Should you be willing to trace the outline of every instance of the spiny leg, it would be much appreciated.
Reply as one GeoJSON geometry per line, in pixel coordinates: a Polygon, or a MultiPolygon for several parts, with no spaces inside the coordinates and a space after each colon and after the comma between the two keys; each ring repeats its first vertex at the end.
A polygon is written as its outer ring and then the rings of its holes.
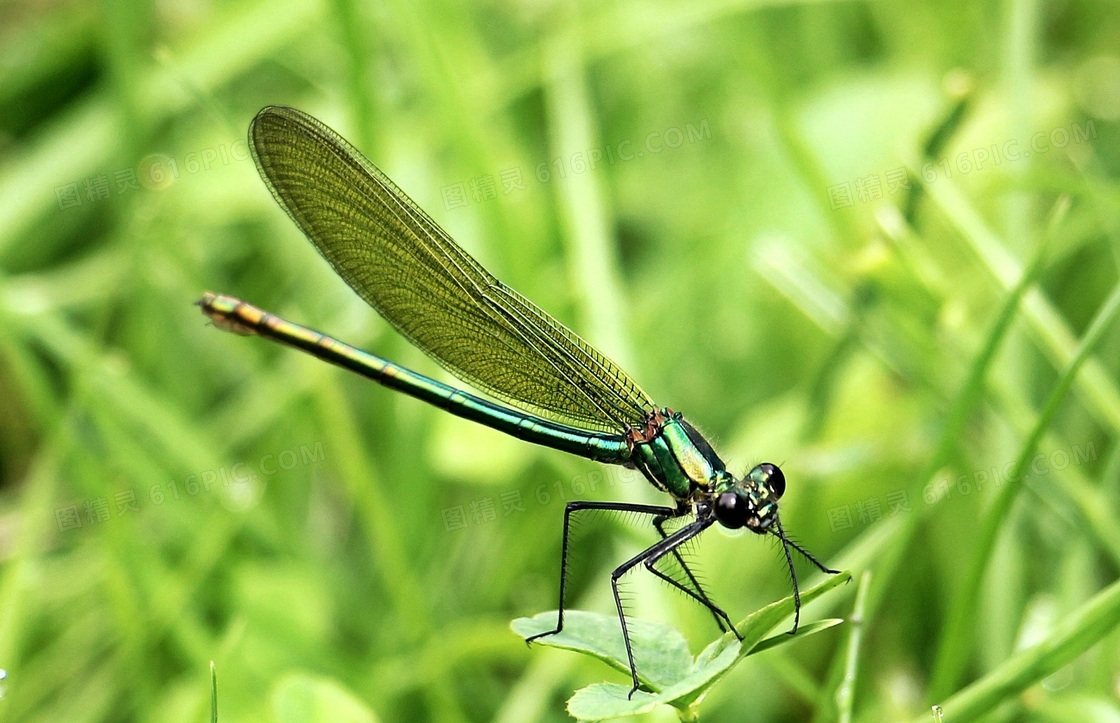
{"type": "MultiPolygon", "coordinates": [[[[656,560],[649,560],[645,563],[645,567],[656,576],[683,592],[706,608],[713,616],[721,632],[733,631],[737,638],[742,639],[726,612],[712,602],[681,555],[678,548],[673,548],[671,553],[687,577],[692,586],[691,589],[674,578],[655,567],[656,560]]],[[[663,528],[665,521],[673,518],[658,516],[652,522],[663,540],[669,536],[663,528]]]]}
{"type": "Polygon", "coordinates": [[[817,566],[820,571],[833,575],[841,572],[824,566],[818,558],[814,557],[803,547],[785,536],[785,531],[782,527],[782,520],[775,518],[773,523],[778,530],[773,535],[782,541],[782,550],[785,554],[785,564],[790,566],[790,577],[793,581],[793,628],[789,634],[794,635],[797,631],[797,626],[801,621],[801,591],[797,586],[797,573],[793,565],[793,557],[790,553],[790,547],[804,555],[805,559],[817,566]]]}
{"type": "Polygon", "coordinates": [[[784,537],[784,531],[783,536],[786,543],[793,548],[823,572],[827,574],[839,574],[840,570],[835,570],[827,567],[814,556],[794,541],[784,537]]]}
{"type": "Polygon", "coordinates": [[[775,522],[777,529],[777,535],[781,542],[783,550],[787,563],[792,582],[795,610],[795,618],[793,627],[788,633],[790,636],[796,634],[799,626],[799,620],[801,605],[799,589],[795,567],[789,549],[791,543],[785,535],[780,523],[780,519],[775,518],[775,522]]]}
{"type": "Polygon", "coordinates": [[[559,633],[563,627],[570,535],[570,519],[575,513],[588,510],[631,512],[665,518],[681,514],[674,508],[662,506],[627,503],[581,501],[573,501],[566,504],[563,529],[561,570],[557,626],[554,630],[534,635],[526,639],[526,644],[531,644],[534,640],[559,633]]]}
{"type": "Polygon", "coordinates": [[[779,519],[775,518],[775,523],[777,530],[773,533],[781,541],[784,553],[792,580],[795,606],[795,619],[793,627],[789,632],[790,636],[798,631],[801,604],[798,583],[795,569],[790,551],[791,547],[801,554],[823,572],[830,574],[838,574],[839,571],[828,568],[802,547],[788,538],[785,534],[779,519]]]}
{"type": "Polygon", "coordinates": [[[702,532],[715,521],[714,517],[700,518],[685,526],[646,549],[621,565],[612,572],[611,579],[612,590],[623,634],[623,638],[632,677],[633,686],[628,695],[628,699],[640,688],[625,613],[618,586],[619,579],[636,566],[650,560],[657,560],[702,532]]]}

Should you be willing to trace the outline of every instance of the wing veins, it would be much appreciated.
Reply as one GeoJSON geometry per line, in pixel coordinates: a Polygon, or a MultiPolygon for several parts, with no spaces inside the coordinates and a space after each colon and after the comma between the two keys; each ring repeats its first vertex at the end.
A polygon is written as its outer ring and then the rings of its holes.
{"type": "Polygon", "coordinates": [[[538,306],[499,281],[463,249],[387,177],[341,137],[311,117],[291,109],[268,108],[259,113],[250,130],[254,158],[275,198],[340,276],[403,335],[456,376],[496,396],[560,421],[576,420],[592,427],[617,431],[623,424],[640,422],[653,403],[619,367],[538,306]]]}

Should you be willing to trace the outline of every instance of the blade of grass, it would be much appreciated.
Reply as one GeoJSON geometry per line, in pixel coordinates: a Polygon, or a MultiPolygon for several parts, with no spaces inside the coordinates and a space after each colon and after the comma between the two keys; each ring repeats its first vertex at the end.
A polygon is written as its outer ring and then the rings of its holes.
{"type": "MultiPolygon", "coordinates": [[[[635,373],[634,359],[626,342],[621,286],[618,271],[618,260],[610,230],[614,224],[597,176],[592,173],[573,173],[555,178],[568,255],[569,277],[577,291],[580,327],[589,340],[626,368],[635,373]]],[[[575,17],[568,17],[561,22],[561,28],[551,38],[546,55],[546,95],[552,156],[567,156],[574,149],[591,149],[601,145],[596,127],[594,110],[584,75],[579,36],[575,17]]]]}
{"type": "MultiPolygon", "coordinates": [[[[0,176],[0,257],[43,216],[59,209],[53,187],[89,176],[110,160],[120,136],[116,128],[117,115],[111,96],[99,92],[75,102],[45,129],[25,144],[27,151],[7,160],[0,176]]],[[[175,69],[152,68],[141,74],[139,97],[153,125],[189,104],[191,96],[182,92],[186,77],[194,89],[207,89],[222,85],[305,30],[311,17],[318,11],[317,4],[303,0],[286,0],[282,6],[266,1],[253,4],[236,3],[177,51],[175,69]]]]}
{"type": "MultiPolygon", "coordinates": [[[[1117,529],[1112,511],[1113,505],[1104,490],[1095,485],[1074,464],[1062,471],[1063,484],[1059,486],[1048,486],[1045,491],[1049,495],[1057,494],[1071,506],[1093,539],[1096,546],[1112,558],[1116,564],[1120,566],[1120,529],[1117,529]]],[[[1009,388],[1005,380],[999,380],[992,385],[995,401],[1002,413],[1000,417],[1011,422],[1012,432],[1025,438],[1036,423],[1038,414],[1017,391],[1009,388]]],[[[1070,442],[1051,431],[1043,438],[1040,448],[1054,450],[1071,448],[1070,442]]],[[[1096,460],[1095,446],[1090,458],[1089,450],[1085,450],[1086,458],[1096,460]]],[[[1106,471],[1100,477],[1105,480],[1117,478],[1106,471]]],[[[1041,500],[1041,491],[1035,491],[1041,500]]],[[[1027,486],[1034,491],[1032,484],[1027,486]]]]}
{"type": "Polygon", "coordinates": [[[934,697],[940,697],[958,680],[967,661],[967,655],[971,648],[973,615],[982,577],[999,533],[1022,486],[1032,455],[1074,382],[1081,367],[1089,358],[1120,311],[1120,284],[1117,284],[1094,318],[1067,366],[1058,379],[1031,432],[1025,441],[1010,473],[981,524],[978,538],[971,547],[972,555],[950,607],[932,677],[931,690],[934,697]]]}
{"type": "MultiPolygon", "coordinates": [[[[404,538],[376,464],[363,445],[353,411],[348,405],[336,374],[327,375],[316,396],[324,428],[332,430],[330,442],[338,452],[339,467],[350,501],[359,512],[365,528],[364,538],[370,545],[370,558],[379,561],[378,568],[394,601],[396,617],[403,629],[405,640],[413,640],[439,626],[431,620],[429,599],[425,594],[405,551],[404,538]]],[[[423,691],[439,718],[453,721],[466,719],[459,701],[452,691],[449,679],[439,679],[423,691]]]]}
{"type": "MultiPolygon", "coordinates": [[[[1023,298],[1030,288],[1042,267],[1048,242],[1068,211],[1069,201],[1062,201],[1055,205],[1045,232],[1041,237],[1034,255],[1003,302],[981,348],[970,363],[968,375],[952,403],[932,455],[916,479],[918,490],[928,484],[949,460],[967,421],[983,400],[985,381],[996,354],[1007,336],[1023,298]]],[[[870,587],[867,616],[874,617],[908,548],[924,518],[933,511],[933,506],[927,505],[899,522],[888,544],[883,545],[881,554],[876,558],[876,579],[870,587]]],[[[843,674],[842,659],[836,658],[829,676],[830,688],[838,686],[843,674]]],[[[893,237],[900,233],[907,233],[908,227],[898,222],[885,229],[893,237]]],[[[841,558],[840,565],[849,564],[841,558]]],[[[814,721],[825,719],[818,715],[814,721]]]]}
{"type": "MultiPolygon", "coordinates": [[[[1019,263],[1007,249],[1007,245],[993,232],[955,184],[950,179],[940,179],[935,183],[926,184],[927,195],[956,229],[998,284],[1006,289],[1011,289],[1022,275],[1019,263]]],[[[1023,299],[1023,317],[1043,352],[1049,357],[1056,369],[1067,367],[1073,357],[1071,351],[1076,345],[1076,337],[1058,311],[1040,290],[1032,289],[1023,299]]],[[[1120,392],[1115,381],[1097,359],[1085,360],[1084,369],[1075,382],[1078,393],[1089,411],[1115,434],[1120,433],[1120,392]]]]}
{"type": "MultiPolygon", "coordinates": [[[[975,720],[1021,691],[1055,672],[1098,643],[1120,624],[1120,580],[1103,590],[1058,625],[1044,641],[1017,654],[976,682],[953,695],[940,704],[947,720],[975,720]]],[[[913,723],[926,723],[929,715],[923,714],[913,719],[913,723]]]]}
{"type": "Polygon", "coordinates": [[[367,25],[359,4],[353,0],[333,0],[331,4],[335,21],[335,26],[347,55],[347,82],[350,107],[353,119],[351,125],[354,130],[351,140],[358,147],[370,152],[376,147],[374,142],[377,99],[371,91],[374,83],[373,79],[374,57],[370,51],[371,39],[373,35],[367,25]]]}
{"type": "MultiPolygon", "coordinates": [[[[33,617],[31,610],[39,603],[31,598],[34,588],[28,581],[39,572],[36,562],[40,550],[48,548],[52,531],[45,521],[50,518],[47,513],[57,496],[57,488],[60,481],[59,470],[62,445],[56,435],[52,435],[43,441],[24,478],[19,506],[23,522],[14,541],[9,558],[0,569],[0,658],[5,669],[18,670],[26,665],[25,657],[31,657],[24,648],[35,626],[27,624],[27,619],[33,617]]],[[[20,688],[14,688],[8,697],[24,695],[20,688]]],[[[10,710],[14,704],[9,699],[5,706],[10,710]]]]}
{"type": "Polygon", "coordinates": [[[870,570],[866,570],[861,576],[851,617],[851,624],[844,658],[845,662],[844,675],[836,689],[834,698],[836,703],[839,723],[850,723],[852,719],[852,712],[864,627],[866,622],[865,613],[867,594],[872,574],[870,570]]]}

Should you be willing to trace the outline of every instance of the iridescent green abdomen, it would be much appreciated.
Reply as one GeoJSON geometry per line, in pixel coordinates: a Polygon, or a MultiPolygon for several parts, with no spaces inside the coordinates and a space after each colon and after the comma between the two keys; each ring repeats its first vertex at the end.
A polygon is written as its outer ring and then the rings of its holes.
{"type": "Polygon", "coordinates": [[[723,476],[725,472],[724,464],[700,433],[679,415],[666,408],[650,419],[646,429],[641,433],[633,433],[634,441],[630,460],[655,486],[679,499],[689,498],[697,488],[707,488],[716,477],[723,476]]]}

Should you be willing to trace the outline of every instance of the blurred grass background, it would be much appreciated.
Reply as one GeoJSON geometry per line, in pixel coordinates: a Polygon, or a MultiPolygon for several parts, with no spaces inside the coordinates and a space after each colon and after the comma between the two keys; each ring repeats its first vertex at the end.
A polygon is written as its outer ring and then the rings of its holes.
{"type": "MultiPolygon", "coordinates": [[[[28,3],[0,5],[0,670],[0,719],[14,721],[200,721],[209,715],[209,661],[216,661],[221,720],[302,720],[309,695],[329,699],[327,720],[558,721],[573,689],[617,674],[562,652],[524,647],[507,621],[555,607],[563,501],[574,498],[656,500],[654,492],[592,464],[504,438],[272,345],[216,332],[191,304],[204,289],[230,293],[415,368],[439,374],[336,279],[266,193],[243,144],[248,121],[264,104],[291,104],[324,119],[363,150],[491,270],[621,362],[658,402],[686,412],[738,471],[765,459],[783,464],[791,486],[782,507],[786,530],[832,566],[873,572],[857,636],[849,626],[749,659],[701,707],[706,720],[929,720],[929,705],[946,702],[947,720],[1120,721],[1120,608],[1112,584],[1120,564],[1120,390],[1115,312],[1120,264],[1120,16],[1105,2],[769,3],[706,1],[475,4],[436,2],[28,3]],[[987,681],[990,697],[952,707],[987,681]],[[1022,650],[1043,651],[1032,668],[1015,662],[1022,650]]],[[[735,619],[789,592],[779,550],[760,540],[709,534],[696,551],[714,596],[735,619]]],[[[609,613],[607,572],[649,536],[607,518],[585,527],[570,604],[609,613]]],[[[697,651],[716,635],[709,617],[665,586],[634,579],[638,615],[679,624],[697,651]]],[[[851,613],[855,584],[806,611],[808,618],[851,613]]]]}

